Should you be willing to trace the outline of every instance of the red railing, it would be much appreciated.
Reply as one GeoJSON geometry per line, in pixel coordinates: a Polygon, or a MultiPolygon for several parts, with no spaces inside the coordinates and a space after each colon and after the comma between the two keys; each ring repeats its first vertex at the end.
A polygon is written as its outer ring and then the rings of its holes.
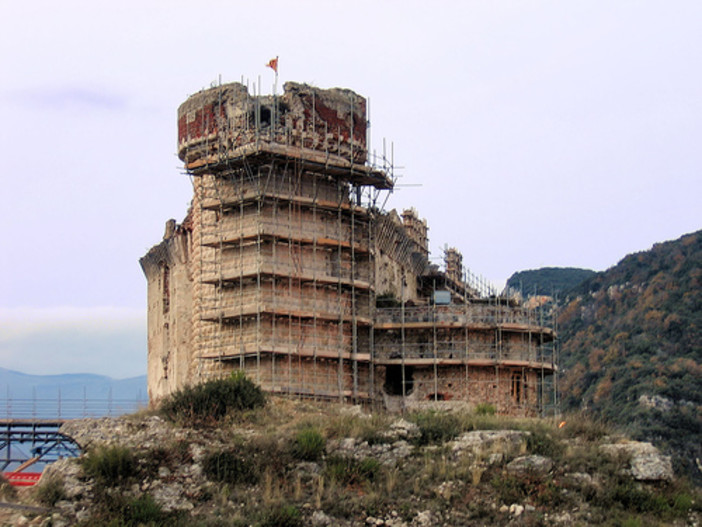
{"type": "Polygon", "coordinates": [[[42,473],[40,472],[3,472],[4,478],[13,486],[21,487],[32,486],[36,484],[41,477],[42,473]]]}

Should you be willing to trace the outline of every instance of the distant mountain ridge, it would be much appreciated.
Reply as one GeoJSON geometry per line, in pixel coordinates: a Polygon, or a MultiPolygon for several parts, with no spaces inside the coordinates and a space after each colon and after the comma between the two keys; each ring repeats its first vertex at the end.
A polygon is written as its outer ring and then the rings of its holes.
{"type": "Polygon", "coordinates": [[[60,413],[62,417],[69,418],[88,416],[114,415],[135,410],[147,404],[147,384],[146,375],[124,379],[114,379],[104,375],[88,374],[33,375],[0,367],[0,415],[5,418],[33,417],[42,418],[55,418],[60,413]]]}
{"type": "Polygon", "coordinates": [[[597,273],[593,270],[578,268],[545,267],[533,270],[527,270],[516,272],[509,278],[506,284],[507,287],[520,292],[525,296],[537,295],[556,296],[561,297],[567,292],[573,289],[597,273]]]}

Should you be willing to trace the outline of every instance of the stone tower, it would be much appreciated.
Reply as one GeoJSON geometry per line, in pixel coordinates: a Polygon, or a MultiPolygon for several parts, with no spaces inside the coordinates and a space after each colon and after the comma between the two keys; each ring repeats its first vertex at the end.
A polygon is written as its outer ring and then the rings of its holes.
{"type": "Polygon", "coordinates": [[[188,98],[178,109],[178,153],[193,184],[193,200],[184,222],[168,221],[164,238],[140,260],[148,281],[148,384],[152,403],[181,387],[241,370],[268,392],[318,398],[371,403],[393,409],[442,405],[490,403],[501,413],[536,416],[556,401],[555,333],[541,312],[524,307],[516,300],[483,293],[481,287],[466,282],[461,253],[456,249],[447,250],[445,272],[429,262],[428,223],[413,209],[384,212],[378,204],[380,194],[393,188],[392,164],[383,158],[379,166],[368,161],[366,99],[347,89],[323,89],[287,82],[281,95],[252,96],[243,84],[233,83],[206,89],[188,98]]]}

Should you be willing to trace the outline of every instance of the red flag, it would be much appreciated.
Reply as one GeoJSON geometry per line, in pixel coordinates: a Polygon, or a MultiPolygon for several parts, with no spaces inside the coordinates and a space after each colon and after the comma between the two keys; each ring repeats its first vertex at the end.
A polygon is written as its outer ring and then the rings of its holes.
{"type": "Polygon", "coordinates": [[[270,60],[266,65],[268,67],[272,68],[276,73],[277,75],[278,71],[278,56],[274,57],[276,58],[270,60]]]}

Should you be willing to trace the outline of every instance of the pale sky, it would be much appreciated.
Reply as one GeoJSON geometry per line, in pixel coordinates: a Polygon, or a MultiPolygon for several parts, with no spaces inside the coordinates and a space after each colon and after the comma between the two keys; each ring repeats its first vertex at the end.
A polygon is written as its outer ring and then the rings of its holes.
{"type": "Polygon", "coordinates": [[[515,271],[546,266],[570,266],[605,270],[627,254],[702,228],[699,200],[702,195],[702,4],[699,0],[477,1],[380,1],[170,2],[0,1],[0,141],[3,243],[0,253],[0,366],[32,373],[92,372],[121,377],[143,374],[146,368],[145,306],[147,285],[137,259],[161,239],[167,218],[183,219],[191,196],[191,184],[176,156],[176,109],[189,95],[217,81],[260,80],[270,92],[274,73],[264,65],[278,54],[281,84],[287,80],[350,89],[370,99],[372,147],[381,150],[383,138],[392,143],[402,177],[386,208],[414,207],[428,220],[433,257],[446,243],[463,251],[465,265],[499,286],[515,271]]]}

